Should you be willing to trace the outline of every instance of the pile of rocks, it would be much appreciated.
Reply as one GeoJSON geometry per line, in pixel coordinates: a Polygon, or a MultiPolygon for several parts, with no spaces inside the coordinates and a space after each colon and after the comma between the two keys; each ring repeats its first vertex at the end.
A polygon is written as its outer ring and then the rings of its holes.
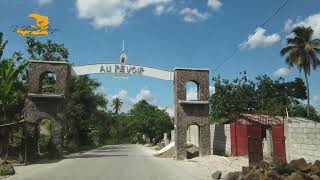
{"type": "MultiPolygon", "coordinates": [[[[232,172],[228,174],[221,179],[226,180],[320,180],[320,162],[318,159],[314,164],[310,163],[306,163],[305,159],[301,158],[301,159],[291,161],[290,163],[282,163],[270,164],[262,160],[257,166],[251,167],[242,167],[242,171],[236,172],[232,172]]],[[[217,176],[217,172],[212,174],[212,179],[218,179],[222,176],[217,176]]]]}

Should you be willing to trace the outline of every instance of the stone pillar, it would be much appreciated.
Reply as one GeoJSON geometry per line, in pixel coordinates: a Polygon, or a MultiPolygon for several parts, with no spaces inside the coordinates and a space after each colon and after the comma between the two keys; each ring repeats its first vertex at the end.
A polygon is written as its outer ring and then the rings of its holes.
{"type": "Polygon", "coordinates": [[[199,155],[202,156],[210,155],[211,154],[210,151],[210,128],[209,124],[206,124],[199,127],[199,140],[200,138],[199,145],[199,155]],[[209,137],[208,135],[209,133],[209,137]]]}
{"type": "Polygon", "coordinates": [[[176,159],[185,159],[187,156],[186,150],[187,140],[187,127],[192,125],[196,125],[200,127],[199,151],[200,156],[210,155],[210,138],[209,115],[209,70],[193,69],[174,69],[174,84],[175,118],[175,137],[176,159]],[[197,93],[198,100],[186,101],[186,86],[189,81],[194,82],[197,86],[197,93]]]}
{"type": "Polygon", "coordinates": [[[170,142],[175,142],[175,130],[171,130],[171,138],[170,142]]]}
{"type": "Polygon", "coordinates": [[[176,158],[179,160],[185,159],[187,156],[186,148],[187,146],[187,130],[186,126],[181,125],[177,126],[175,133],[176,132],[175,136],[176,136],[175,146],[176,150],[176,158]]]}
{"type": "Polygon", "coordinates": [[[167,133],[164,133],[164,144],[166,147],[169,143],[168,136],[167,138],[167,133]]]}

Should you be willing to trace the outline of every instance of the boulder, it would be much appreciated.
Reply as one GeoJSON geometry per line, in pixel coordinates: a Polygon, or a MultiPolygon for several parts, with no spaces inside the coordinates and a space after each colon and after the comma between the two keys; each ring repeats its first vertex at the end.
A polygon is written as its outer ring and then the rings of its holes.
{"type": "Polygon", "coordinates": [[[247,175],[245,175],[243,179],[246,180],[261,180],[263,176],[263,174],[259,171],[261,170],[257,169],[253,168],[247,175]]]}
{"type": "Polygon", "coordinates": [[[235,172],[231,172],[227,174],[227,175],[222,178],[222,180],[241,180],[243,178],[242,173],[241,171],[237,171],[235,172]]]}
{"type": "Polygon", "coordinates": [[[262,171],[266,171],[270,169],[270,164],[268,162],[264,161],[260,161],[258,165],[260,170],[262,171]]]}
{"type": "Polygon", "coordinates": [[[310,163],[307,164],[305,159],[303,158],[299,158],[301,159],[293,160],[289,163],[295,168],[293,169],[299,170],[303,172],[310,172],[312,167],[312,164],[310,163]]]}
{"type": "Polygon", "coordinates": [[[242,169],[242,175],[245,176],[251,171],[252,167],[243,166],[242,169]]]}
{"type": "Polygon", "coordinates": [[[269,171],[265,172],[265,178],[263,179],[274,180],[282,180],[281,176],[274,170],[267,170],[269,171]]]}
{"type": "Polygon", "coordinates": [[[212,179],[217,180],[219,180],[221,177],[222,176],[222,172],[221,171],[217,171],[215,172],[211,175],[212,177],[212,179]]]}
{"type": "Polygon", "coordinates": [[[295,167],[294,169],[293,165],[284,163],[279,163],[275,165],[274,169],[278,174],[283,175],[289,175],[294,172],[295,172],[295,167]]]}
{"type": "Polygon", "coordinates": [[[314,175],[310,176],[312,180],[320,180],[320,177],[317,175],[314,175]]]}
{"type": "Polygon", "coordinates": [[[187,155],[187,159],[191,159],[195,157],[198,157],[199,155],[199,148],[196,146],[192,144],[187,144],[187,149],[186,147],[187,155]]]}
{"type": "Polygon", "coordinates": [[[303,178],[304,177],[299,174],[297,173],[292,173],[291,175],[286,178],[286,180],[306,180],[303,178]]]}
{"type": "Polygon", "coordinates": [[[320,168],[320,160],[316,160],[314,163],[314,166],[316,166],[320,168]]]}
{"type": "Polygon", "coordinates": [[[7,162],[2,162],[0,165],[0,176],[14,175],[15,173],[15,171],[11,163],[7,162]]]}

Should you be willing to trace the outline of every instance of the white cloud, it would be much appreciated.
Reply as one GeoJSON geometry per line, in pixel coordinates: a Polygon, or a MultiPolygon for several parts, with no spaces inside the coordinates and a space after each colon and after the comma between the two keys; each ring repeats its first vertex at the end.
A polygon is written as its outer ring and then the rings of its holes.
{"type": "Polygon", "coordinates": [[[134,12],[142,9],[148,7],[154,6],[158,6],[169,2],[172,0],[89,0],[76,0],[76,5],[78,12],[79,17],[85,19],[92,19],[92,24],[97,28],[103,28],[116,27],[122,24],[128,16],[134,12]]]}
{"type": "Polygon", "coordinates": [[[166,107],[158,106],[158,108],[164,110],[168,113],[170,117],[174,117],[174,108],[172,107],[166,107]]]}
{"type": "Polygon", "coordinates": [[[273,76],[277,78],[284,77],[288,76],[290,74],[290,70],[287,68],[280,68],[276,70],[273,74],[273,76]]]}
{"type": "Polygon", "coordinates": [[[207,6],[208,5],[211,9],[215,10],[219,10],[221,8],[222,4],[219,0],[208,0],[207,6]]]}
{"type": "Polygon", "coordinates": [[[211,95],[215,93],[215,87],[210,85],[209,87],[209,91],[210,95],[211,95]]]}
{"type": "Polygon", "coordinates": [[[262,28],[258,29],[256,29],[256,34],[252,36],[252,34],[251,33],[248,37],[248,40],[250,36],[251,38],[251,39],[244,42],[240,44],[240,47],[250,49],[252,49],[260,47],[267,47],[272,45],[277,42],[281,39],[279,35],[275,33],[271,35],[266,35],[266,30],[262,28]]]}
{"type": "Polygon", "coordinates": [[[182,9],[179,13],[179,15],[183,16],[183,20],[186,22],[193,23],[203,21],[208,19],[210,15],[210,14],[206,12],[202,13],[198,11],[199,10],[195,8],[193,9],[189,8],[186,8],[182,9]]]}
{"type": "Polygon", "coordinates": [[[154,11],[154,14],[159,16],[163,14],[165,11],[165,6],[161,5],[160,5],[156,7],[154,11]]]}
{"type": "Polygon", "coordinates": [[[153,95],[149,89],[141,89],[140,91],[132,101],[136,103],[140,101],[141,100],[145,100],[152,104],[156,104],[157,101],[156,100],[153,95]]]}
{"type": "Polygon", "coordinates": [[[109,105],[108,109],[111,110],[113,110],[112,104],[112,100],[116,98],[120,98],[122,100],[123,104],[121,109],[121,112],[127,112],[132,108],[134,104],[138,103],[139,101],[144,99],[145,100],[149,103],[153,105],[155,105],[157,104],[157,100],[156,99],[153,95],[151,91],[148,89],[144,88],[139,91],[139,93],[135,96],[130,96],[127,91],[122,89],[117,92],[117,93],[113,95],[110,95],[106,98],[108,98],[109,105]]]}
{"type": "Polygon", "coordinates": [[[153,12],[155,15],[160,16],[164,14],[173,14],[177,11],[176,10],[174,6],[166,6],[165,4],[161,4],[157,6],[156,7],[153,12]]]}
{"type": "Polygon", "coordinates": [[[288,19],[285,24],[284,29],[286,32],[290,33],[294,27],[301,26],[309,27],[310,26],[314,31],[314,38],[320,38],[320,11],[319,13],[311,15],[306,18],[302,20],[300,18],[300,20],[298,19],[294,21],[292,19],[288,19]]]}
{"type": "Polygon", "coordinates": [[[41,6],[44,5],[49,4],[53,1],[51,0],[37,0],[39,5],[41,6]]]}

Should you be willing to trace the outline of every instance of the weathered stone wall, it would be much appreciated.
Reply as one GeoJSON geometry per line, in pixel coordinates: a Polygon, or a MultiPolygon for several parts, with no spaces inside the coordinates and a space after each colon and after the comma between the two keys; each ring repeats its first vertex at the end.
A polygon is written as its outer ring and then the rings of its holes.
{"type": "Polygon", "coordinates": [[[29,67],[30,69],[29,77],[28,82],[28,93],[32,93],[37,94],[41,93],[40,90],[40,77],[45,73],[51,72],[55,74],[56,76],[56,90],[54,94],[61,95],[66,95],[67,93],[67,81],[69,77],[70,72],[70,68],[68,63],[64,62],[56,62],[36,61],[30,61],[29,67]]]}
{"type": "Polygon", "coordinates": [[[202,103],[199,101],[205,102],[209,100],[209,70],[179,69],[175,69],[174,74],[174,92],[175,100],[174,98],[175,106],[175,137],[176,159],[185,159],[187,156],[186,152],[187,138],[187,130],[188,126],[195,125],[199,126],[200,133],[199,152],[200,156],[210,155],[210,130],[208,116],[209,118],[209,107],[208,103],[202,103]],[[186,84],[190,81],[196,83],[198,87],[198,101],[191,103],[183,103],[186,99],[186,84]]]}
{"type": "Polygon", "coordinates": [[[300,158],[304,158],[305,160],[309,162],[313,162],[320,159],[320,123],[312,122],[309,123],[288,123],[287,122],[285,131],[286,135],[286,150],[287,160],[289,161],[300,158]]]}

